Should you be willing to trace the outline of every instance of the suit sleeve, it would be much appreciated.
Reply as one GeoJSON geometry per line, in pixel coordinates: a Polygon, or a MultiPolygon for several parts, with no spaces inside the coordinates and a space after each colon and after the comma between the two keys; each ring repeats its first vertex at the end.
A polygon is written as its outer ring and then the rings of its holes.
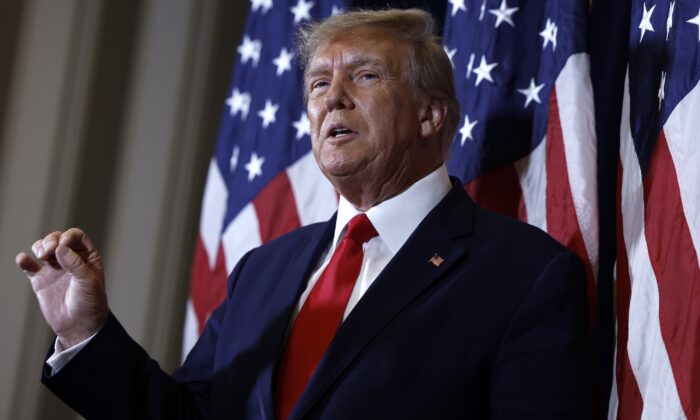
{"type": "MultiPolygon", "coordinates": [[[[229,277],[227,298],[213,313],[206,324],[204,332],[182,366],[171,376],[164,372],[139,344],[134,341],[111,313],[105,326],[74,358],[55,375],[51,376],[51,367],[45,364],[41,381],[62,400],[87,419],[200,419],[208,417],[211,384],[215,349],[220,326],[239,274],[249,254],[245,254],[229,277]]],[[[54,349],[52,345],[48,356],[54,349]]]]}
{"type": "Polygon", "coordinates": [[[492,376],[491,411],[493,419],[590,419],[592,355],[587,313],[585,272],[579,258],[569,251],[556,256],[541,273],[520,304],[504,336],[492,376]]]}

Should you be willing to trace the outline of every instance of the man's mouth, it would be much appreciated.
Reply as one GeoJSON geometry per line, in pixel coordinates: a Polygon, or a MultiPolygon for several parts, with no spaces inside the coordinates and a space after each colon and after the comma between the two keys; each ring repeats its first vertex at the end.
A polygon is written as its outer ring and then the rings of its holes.
{"type": "Polygon", "coordinates": [[[331,136],[334,137],[338,137],[352,133],[352,131],[346,128],[338,128],[331,130],[331,136]]]}
{"type": "Polygon", "coordinates": [[[328,131],[328,137],[335,138],[341,138],[355,133],[354,131],[344,126],[340,125],[333,125],[328,131]]]}

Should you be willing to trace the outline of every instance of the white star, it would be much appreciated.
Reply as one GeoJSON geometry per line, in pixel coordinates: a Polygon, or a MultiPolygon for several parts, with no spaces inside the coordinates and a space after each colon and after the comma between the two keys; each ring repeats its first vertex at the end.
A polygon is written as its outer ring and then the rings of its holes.
{"type": "Polygon", "coordinates": [[[485,13],[486,5],[486,0],[483,0],[482,4],[480,8],[480,12],[479,21],[483,21],[485,13]]]}
{"type": "Polygon", "coordinates": [[[295,54],[290,52],[285,48],[283,47],[280,52],[279,56],[273,60],[273,62],[277,68],[276,72],[277,76],[281,76],[284,72],[291,69],[291,61],[295,54]]]}
{"type": "Polygon", "coordinates": [[[698,15],[691,19],[686,22],[691,23],[697,25],[698,25],[698,39],[700,42],[700,8],[698,14],[698,15]]]}
{"type": "Polygon", "coordinates": [[[344,12],[344,9],[341,8],[335,5],[333,5],[332,8],[331,16],[334,16],[344,12]]]}
{"type": "Polygon", "coordinates": [[[664,101],[665,93],[665,86],[666,72],[662,71],[661,76],[661,80],[660,85],[657,96],[658,96],[659,102],[659,110],[660,110],[663,99],[664,101]]]}
{"type": "Polygon", "coordinates": [[[241,54],[241,60],[242,64],[246,64],[249,60],[253,59],[253,66],[256,67],[259,61],[262,47],[262,42],[259,40],[251,40],[246,34],[243,40],[243,44],[238,47],[237,52],[241,54]]]}
{"type": "Polygon", "coordinates": [[[265,14],[273,7],[273,1],[271,0],[251,0],[251,8],[253,12],[255,12],[262,7],[262,11],[264,15],[265,14]]]}
{"type": "Polygon", "coordinates": [[[641,43],[645,33],[648,30],[653,32],[654,30],[652,25],[650,21],[651,16],[656,6],[655,4],[650,10],[647,10],[645,2],[643,4],[643,16],[638,28],[641,29],[640,42],[641,43]]]}
{"type": "Polygon", "coordinates": [[[545,84],[537,85],[536,86],[534,78],[531,78],[529,87],[522,89],[518,89],[518,92],[526,96],[524,107],[525,109],[529,104],[533,100],[539,104],[541,104],[541,101],[539,97],[539,93],[541,89],[545,86],[545,84]]]}
{"type": "Polygon", "coordinates": [[[226,99],[226,103],[230,108],[230,115],[234,116],[240,112],[241,114],[241,119],[245,120],[248,114],[250,106],[251,100],[251,95],[246,92],[241,92],[236,88],[234,88],[230,97],[226,99]]]}
{"type": "Polygon", "coordinates": [[[465,0],[448,0],[448,1],[452,6],[451,16],[454,17],[460,9],[461,10],[465,12],[467,11],[465,4],[465,0]]]}
{"type": "Polygon", "coordinates": [[[248,182],[252,181],[256,176],[262,176],[262,166],[265,160],[264,156],[259,157],[256,152],[252,152],[251,158],[249,162],[245,166],[245,168],[248,172],[248,182]]]}
{"type": "Polygon", "coordinates": [[[478,86],[482,80],[486,79],[490,82],[494,82],[491,75],[491,70],[499,64],[495,62],[490,64],[486,62],[484,54],[482,57],[479,66],[472,71],[477,74],[477,78],[475,82],[475,86],[478,86]]]}
{"type": "Polygon", "coordinates": [[[298,121],[296,121],[292,124],[296,130],[296,140],[300,139],[305,135],[310,135],[310,122],[307,113],[303,112],[300,117],[298,121]]]}
{"type": "Polygon", "coordinates": [[[237,166],[240,151],[238,145],[233,148],[232,154],[230,158],[230,172],[234,172],[237,166]]]}
{"type": "Polygon", "coordinates": [[[462,127],[459,131],[461,135],[461,145],[462,147],[467,139],[473,140],[472,131],[475,126],[479,121],[470,122],[469,118],[467,114],[465,115],[464,123],[462,127]]]}
{"type": "Polygon", "coordinates": [[[279,104],[272,104],[271,100],[266,100],[265,107],[256,114],[263,119],[262,126],[263,124],[263,128],[267,128],[270,124],[276,122],[276,113],[279,108],[279,104]]]}
{"type": "Polygon", "coordinates": [[[310,10],[314,6],[314,2],[307,2],[304,0],[298,0],[297,4],[289,9],[294,15],[294,23],[297,24],[304,20],[311,20],[310,10]]]}
{"type": "Polygon", "coordinates": [[[558,28],[556,24],[548,18],[546,22],[546,28],[538,34],[543,38],[543,51],[551,41],[552,47],[553,52],[556,48],[556,40],[558,28]]]}
{"type": "Polygon", "coordinates": [[[666,40],[668,40],[668,37],[671,29],[673,25],[672,17],[674,12],[675,5],[675,1],[671,1],[670,4],[669,11],[666,24],[667,24],[667,29],[666,40]]]}
{"type": "Polygon", "coordinates": [[[502,0],[500,7],[497,9],[489,9],[490,13],[496,16],[496,20],[495,27],[497,28],[505,21],[513,27],[515,26],[511,16],[520,9],[518,7],[508,8],[506,0],[502,0]]]}
{"type": "Polygon", "coordinates": [[[457,51],[457,49],[455,48],[451,50],[446,46],[443,46],[443,48],[449,59],[454,70],[455,67],[453,59],[457,51]]]}
{"type": "Polygon", "coordinates": [[[469,61],[467,66],[467,70],[466,77],[468,80],[473,70],[473,67],[475,55],[473,52],[471,55],[470,53],[469,61]]]}

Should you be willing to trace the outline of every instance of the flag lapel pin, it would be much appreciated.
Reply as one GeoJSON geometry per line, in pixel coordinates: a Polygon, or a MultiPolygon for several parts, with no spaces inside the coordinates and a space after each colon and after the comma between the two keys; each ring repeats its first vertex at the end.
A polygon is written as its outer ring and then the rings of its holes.
{"type": "Polygon", "coordinates": [[[435,267],[439,267],[445,260],[437,254],[434,254],[428,261],[434,265],[435,267]]]}

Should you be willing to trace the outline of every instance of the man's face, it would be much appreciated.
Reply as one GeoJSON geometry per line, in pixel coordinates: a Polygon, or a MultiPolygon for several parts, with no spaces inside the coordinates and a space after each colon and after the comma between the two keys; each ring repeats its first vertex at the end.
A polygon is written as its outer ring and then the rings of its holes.
{"type": "MultiPolygon", "coordinates": [[[[373,187],[390,185],[412,177],[411,172],[417,171],[421,157],[418,151],[420,128],[419,107],[413,85],[405,80],[402,65],[408,61],[408,45],[385,30],[359,26],[320,45],[310,61],[304,87],[308,96],[308,113],[310,121],[313,153],[323,173],[337,186],[342,183],[373,187]]],[[[396,194],[409,185],[398,185],[396,194]]]]}

